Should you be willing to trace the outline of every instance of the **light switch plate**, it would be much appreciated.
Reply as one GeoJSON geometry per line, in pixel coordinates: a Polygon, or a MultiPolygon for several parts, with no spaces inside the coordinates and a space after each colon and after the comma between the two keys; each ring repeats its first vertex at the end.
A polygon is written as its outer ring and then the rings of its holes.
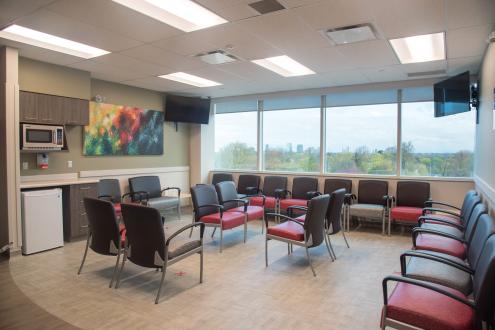
{"type": "Polygon", "coordinates": [[[23,170],[28,170],[29,168],[29,163],[27,162],[23,162],[22,165],[23,170]]]}
{"type": "Polygon", "coordinates": [[[68,168],[72,168],[73,164],[74,163],[70,160],[66,162],[68,163],[67,164],[68,168]]]}

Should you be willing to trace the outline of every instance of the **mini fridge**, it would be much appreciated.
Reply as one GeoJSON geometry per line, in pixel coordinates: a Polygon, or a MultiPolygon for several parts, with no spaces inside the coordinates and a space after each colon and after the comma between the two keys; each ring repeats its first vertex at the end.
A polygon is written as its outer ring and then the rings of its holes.
{"type": "Polygon", "coordinates": [[[21,193],[22,217],[22,253],[26,255],[55,248],[63,246],[63,222],[62,199],[62,189],[52,189],[48,190],[42,190],[26,191],[21,193]]]}

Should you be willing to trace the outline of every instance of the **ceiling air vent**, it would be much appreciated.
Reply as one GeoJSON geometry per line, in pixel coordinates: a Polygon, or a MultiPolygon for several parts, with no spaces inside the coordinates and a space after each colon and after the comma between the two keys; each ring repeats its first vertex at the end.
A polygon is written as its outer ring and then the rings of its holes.
{"type": "Polygon", "coordinates": [[[233,62],[241,60],[240,59],[233,55],[226,52],[227,51],[219,50],[209,52],[200,54],[194,56],[199,58],[206,63],[215,65],[220,64],[228,63],[233,62]]]}
{"type": "Polygon", "coordinates": [[[275,0],[264,0],[255,2],[249,4],[249,6],[261,14],[266,14],[277,11],[285,9],[285,7],[275,0]]]}
{"type": "Polygon", "coordinates": [[[407,76],[410,78],[420,77],[427,76],[431,76],[446,75],[446,71],[444,70],[434,70],[434,71],[416,72],[411,73],[407,73],[407,76]]]}
{"type": "Polygon", "coordinates": [[[377,39],[375,32],[371,24],[365,23],[367,24],[362,24],[343,27],[335,28],[324,31],[324,33],[330,40],[333,44],[338,45],[348,44],[358,42],[373,40],[377,39]]]}

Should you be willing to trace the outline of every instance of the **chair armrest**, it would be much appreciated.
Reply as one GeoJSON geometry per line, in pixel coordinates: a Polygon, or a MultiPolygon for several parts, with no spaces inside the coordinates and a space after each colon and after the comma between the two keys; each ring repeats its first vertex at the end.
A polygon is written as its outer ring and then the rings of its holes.
{"type": "Polygon", "coordinates": [[[225,205],[225,203],[233,202],[242,203],[244,207],[244,212],[247,212],[247,208],[249,204],[249,201],[245,199],[231,199],[233,200],[229,200],[223,201],[222,205],[225,205]]]}
{"type": "Polygon", "coordinates": [[[400,255],[401,272],[402,276],[407,276],[406,257],[414,257],[426,259],[438,262],[458,269],[467,273],[471,275],[475,272],[470,268],[463,264],[458,263],[450,259],[444,258],[427,252],[411,251],[407,251],[400,255]]]}
{"type": "Polygon", "coordinates": [[[424,207],[433,207],[434,204],[439,205],[446,206],[455,209],[459,211],[461,211],[461,209],[451,204],[446,203],[432,200],[429,200],[424,203],[424,207]]]}
{"type": "Polygon", "coordinates": [[[145,203],[147,203],[149,199],[149,193],[145,191],[137,191],[135,192],[131,192],[127,193],[122,196],[122,200],[126,200],[124,199],[129,196],[130,197],[134,200],[134,199],[138,199],[140,203],[143,203],[143,197],[144,195],[145,203]],[[136,198],[136,194],[138,197],[136,198]]]}
{"type": "Polygon", "coordinates": [[[287,212],[291,218],[293,215],[293,210],[298,210],[306,212],[308,208],[303,206],[294,205],[292,206],[287,207],[287,212]]]}
{"type": "Polygon", "coordinates": [[[346,193],[344,196],[344,203],[349,205],[350,203],[351,205],[353,199],[354,200],[357,198],[355,194],[350,193],[346,193]]]}
{"type": "Polygon", "coordinates": [[[171,190],[177,190],[178,197],[180,198],[181,190],[180,188],[176,187],[166,187],[168,188],[163,188],[165,189],[161,190],[160,194],[162,194],[166,191],[171,190]]]}
{"type": "Polygon", "coordinates": [[[309,200],[313,198],[321,195],[321,192],[317,191],[310,191],[306,193],[306,197],[308,201],[309,200]]]}
{"type": "Polygon", "coordinates": [[[448,291],[444,290],[440,287],[434,284],[405,277],[395,275],[391,275],[384,278],[382,282],[384,305],[388,305],[388,289],[387,285],[389,281],[401,282],[422,287],[436,292],[444,295],[450,298],[460,302],[474,309],[475,309],[474,303],[468,300],[458,296],[448,291]]]}
{"type": "Polygon", "coordinates": [[[458,217],[459,219],[461,216],[461,215],[457,213],[447,210],[438,208],[426,207],[428,208],[423,208],[422,214],[425,215],[428,213],[426,212],[434,212],[443,213],[458,217]]]}
{"type": "Polygon", "coordinates": [[[274,194],[276,198],[280,199],[284,198],[288,195],[292,195],[292,192],[288,190],[284,189],[281,189],[279,188],[274,190],[274,194]]]}
{"type": "Polygon", "coordinates": [[[179,229],[170,236],[166,241],[166,246],[168,247],[172,239],[179,235],[181,233],[187,230],[188,229],[195,227],[200,226],[200,239],[203,239],[203,237],[205,229],[205,224],[202,222],[195,222],[195,223],[187,225],[179,229]]]}
{"type": "Polygon", "coordinates": [[[418,235],[422,233],[435,235],[452,239],[465,244],[465,240],[462,239],[450,234],[434,230],[417,227],[416,227],[412,229],[412,234],[413,246],[416,247],[416,240],[418,235]]]}
{"type": "Polygon", "coordinates": [[[258,194],[259,194],[260,190],[259,188],[255,187],[247,187],[245,188],[246,192],[246,195],[249,196],[254,196],[258,194]]]}
{"type": "Polygon", "coordinates": [[[383,205],[387,208],[389,207],[389,202],[392,196],[387,195],[383,195],[385,196],[382,196],[382,201],[383,205]]]}
{"type": "Polygon", "coordinates": [[[109,195],[98,195],[97,197],[98,199],[107,200],[113,203],[115,202],[115,200],[113,196],[109,195]]]}
{"type": "Polygon", "coordinates": [[[276,213],[267,213],[267,215],[272,216],[281,217],[279,218],[284,218],[285,220],[290,221],[297,224],[302,226],[303,228],[304,226],[304,224],[288,216],[282,214],[276,213]]]}
{"type": "Polygon", "coordinates": [[[464,230],[464,226],[458,224],[447,220],[436,217],[433,215],[421,216],[418,219],[418,226],[421,227],[421,224],[424,223],[431,221],[433,221],[441,223],[448,225],[450,225],[459,229],[460,230],[464,230]]]}
{"type": "Polygon", "coordinates": [[[219,204],[206,204],[204,205],[198,206],[198,210],[199,209],[207,207],[216,207],[218,210],[222,218],[224,210],[224,206],[219,204]]]}

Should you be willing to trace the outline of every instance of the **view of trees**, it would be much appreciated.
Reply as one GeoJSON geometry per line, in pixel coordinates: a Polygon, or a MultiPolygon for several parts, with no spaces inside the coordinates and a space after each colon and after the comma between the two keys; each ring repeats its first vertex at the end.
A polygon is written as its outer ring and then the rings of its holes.
{"type": "MultiPolygon", "coordinates": [[[[402,175],[424,176],[468,177],[472,175],[473,161],[473,152],[460,150],[454,153],[416,153],[412,142],[404,142],[401,147],[402,175]]],[[[353,150],[346,149],[341,152],[327,152],[326,157],[326,171],[332,173],[349,173],[393,175],[396,171],[396,147],[390,147],[384,150],[371,150],[364,145],[353,150]]],[[[319,148],[311,148],[295,151],[280,147],[267,147],[264,152],[266,170],[319,172],[319,148]]],[[[232,142],[219,150],[215,156],[215,167],[227,169],[256,169],[256,150],[244,143],[232,142]]]]}

